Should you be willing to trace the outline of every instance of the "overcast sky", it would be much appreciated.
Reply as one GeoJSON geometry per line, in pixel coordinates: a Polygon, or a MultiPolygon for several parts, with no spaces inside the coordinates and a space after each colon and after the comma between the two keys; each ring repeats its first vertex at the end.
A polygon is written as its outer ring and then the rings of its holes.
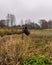
{"type": "Polygon", "coordinates": [[[6,18],[6,17],[8,13],[13,14],[15,15],[17,24],[19,24],[21,19],[25,20],[26,19],[30,19],[35,22],[36,22],[41,19],[46,19],[47,20],[52,19],[52,0],[0,0],[0,19],[2,19],[6,18]]]}

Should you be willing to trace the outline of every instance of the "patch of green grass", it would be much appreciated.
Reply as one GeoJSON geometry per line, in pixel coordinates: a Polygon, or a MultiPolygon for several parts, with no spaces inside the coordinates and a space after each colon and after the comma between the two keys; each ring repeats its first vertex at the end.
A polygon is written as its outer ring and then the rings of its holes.
{"type": "Polygon", "coordinates": [[[27,58],[23,59],[23,63],[22,61],[21,65],[52,65],[52,58],[50,58],[46,56],[42,57],[44,56],[40,57],[42,56],[37,56],[37,55],[33,57],[25,57],[27,58]]]}

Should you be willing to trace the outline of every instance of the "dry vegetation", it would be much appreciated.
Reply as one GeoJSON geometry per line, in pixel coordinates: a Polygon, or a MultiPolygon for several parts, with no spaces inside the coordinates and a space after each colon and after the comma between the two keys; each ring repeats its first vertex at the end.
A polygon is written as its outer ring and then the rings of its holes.
{"type": "MultiPolygon", "coordinates": [[[[22,35],[20,33],[21,30],[18,29],[7,29],[7,28],[0,28],[0,65],[29,65],[29,64],[25,64],[28,63],[30,61],[28,60],[28,62],[25,62],[25,60],[28,58],[29,59],[30,57],[34,57],[35,56],[35,59],[36,57],[42,57],[46,59],[46,58],[51,58],[52,59],[52,29],[45,29],[45,30],[30,30],[31,31],[31,34],[29,36],[27,36],[24,34],[24,40],[21,39],[21,37],[22,35]],[[17,33],[15,34],[15,33],[17,33]],[[9,33],[10,33],[10,34],[9,33]],[[9,34],[9,35],[8,35],[9,34]],[[12,34],[12,35],[11,34],[12,34]]],[[[42,65],[52,65],[52,60],[49,60],[49,63],[48,64],[42,64],[42,65]],[[50,64],[49,63],[50,63],[50,64]]],[[[40,65],[40,64],[34,64],[34,65],[40,65]]],[[[30,64],[30,65],[33,65],[33,64],[30,64]]],[[[38,59],[39,59],[39,58],[38,59]]]]}

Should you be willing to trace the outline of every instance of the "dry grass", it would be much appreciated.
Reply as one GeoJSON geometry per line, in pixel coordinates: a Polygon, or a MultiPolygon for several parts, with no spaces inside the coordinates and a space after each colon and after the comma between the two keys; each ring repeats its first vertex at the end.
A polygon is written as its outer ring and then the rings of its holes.
{"type": "MultiPolygon", "coordinates": [[[[24,40],[22,41],[22,39],[21,39],[21,34],[19,35],[18,34],[13,34],[8,36],[8,35],[5,35],[6,36],[0,37],[0,65],[19,65],[22,60],[24,58],[24,56],[34,56],[35,53],[37,53],[37,54],[48,55],[49,57],[52,57],[52,29],[50,30],[50,29],[49,30],[31,30],[31,34],[29,36],[24,35],[24,40]]],[[[18,31],[17,29],[16,31],[18,31]]],[[[8,29],[9,30],[9,29],[8,29]]],[[[1,30],[0,30],[1,31],[1,30]]],[[[9,31],[10,32],[10,31],[9,31]]]]}

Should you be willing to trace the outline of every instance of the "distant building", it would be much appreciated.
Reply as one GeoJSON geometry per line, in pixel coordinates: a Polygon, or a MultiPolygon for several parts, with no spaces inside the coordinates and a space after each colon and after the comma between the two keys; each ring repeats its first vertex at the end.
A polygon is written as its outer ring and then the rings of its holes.
{"type": "Polygon", "coordinates": [[[8,14],[7,17],[7,26],[11,26],[15,25],[15,20],[16,22],[15,17],[15,16],[11,14],[8,14]]]}

